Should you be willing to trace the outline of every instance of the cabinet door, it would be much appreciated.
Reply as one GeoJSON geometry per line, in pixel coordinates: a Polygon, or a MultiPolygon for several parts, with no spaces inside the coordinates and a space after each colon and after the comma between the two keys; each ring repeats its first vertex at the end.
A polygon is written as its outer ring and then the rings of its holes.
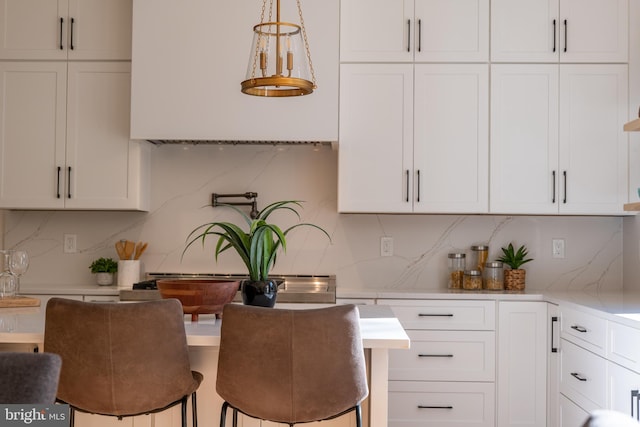
{"type": "Polygon", "coordinates": [[[550,336],[548,340],[547,349],[547,427],[558,427],[560,422],[559,417],[559,405],[560,357],[560,342],[559,311],[558,305],[547,303],[547,323],[550,336]]]}
{"type": "Polygon", "coordinates": [[[64,164],[65,127],[66,113],[66,87],[67,65],[61,62],[0,62],[1,81],[0,86],[0,161],[0,206],[7,208],[61,208],[65,202],[62,197],[63,175],[58,166],[64,164]]]}
{"type": "Polygon", "coordinates": [[[498,305],[498,353],[499,357],[497,378],[498,426],[520,426],[545,427],[547,415],[547,390],[546,385],[548,336],[547,331],[547,310],[545,302],[510,302],[500,301],[498,305]]]}
{"type": "Polygon", "coordinates": [[[68,0],[0,0],[0,59],[42,59],[47,60],[66,59],[67,55],[66,42],[67,29],[69,23],[67,18],[68,0]]]}
{"type": "Polygon", "coordinates": [[[69,49],[68,54],[68,59],[81,60],[95,59],[104,60],[131,60],[132,8],[132,0],[69,0],[69,21],[73,20],[69,27],[68,40],[69,49]]]}
{"type": "Polygon", "coordinates": [[[77,62],[69,64],[69,83],[66,157],[65,173],[68,180],[65,187],[65,207],[77,209],[119,209],[138,208],[140,185],[139,179],[141,165],[131,153],[135,143],[129,140],[129,123],[130,63],[77,62]]]}
{"type": "Polygon", "coordinates": [[[628,62],[628,28],[629,6],[628,0],[561,0],[560,7],[560,62],[628,62]]]}
{"type": "Polygon", "coordinates": [[[529,65],[500,64],[492,65],[491,80],[491,134],[490,213],[517,213],[544,214],[557,213],[559,196],[558,191],[559,173],[557,169],[558,159],[558,65],[529,65]]]}
{"type": "Polygon", "coordinates": [[[560,24],[558,20],[559,0],[491,0],[491,60],[495,62],[558,62],[559,44],[558,33],[560,24]]]}
{"type": "Polygon", "coordinates": [[[562,174],[561,189],[560,212],[567,214],[603,214],[622,213],[622,206],[628,200],[627,185],[627,163],[628,137],[620,126],[628,116],[628,94],[627,65],[615,65],[561,65],[560,70],[560,147],[559,170],[562,174]]]}
{"type": "Polygon", "coordinates": [[[340,62],[413,62],[414,50],[414,32],[416,24],[414,20],[414,0],[342,0],[340,7],[340,62]]]}
{"type": "Polygon", "coordinates": [[[343,212],[411,212],[411,182],[413,134],[412,129],[413,107],[413,64],[342,64],[340,76],[340,106],[338,211],[343,212]]]}
{"type": "Polygon", "coordinates": [[[608,408],[620,412],[630,415],[639,420],[640,420],[640,415],[638,412],[636,404],[637,400],[633,393],[637,394],[640,389],[640,374],[629,370],[614,363],[608,362],[608,370],[607,368],[609,397],[608,408]]]}
{"type": "Polygon", "coordinates": [[[562,395],[560,395],[559,407],[560,417],[559,415],[560,423],[560,427],[573,427],[582,426],[589,416],[589,413],[569,399],[562,395]]]}
{"type": "Polygon", "coordinates": [[[488,60],[489,29],[489,0],[416,0],[415,5],[415,61],[420,62],[484,62],[488,60]]]}
{"type": "Polygon", "coordinates": [[[484,64],[437,65],[417,64],[415,68],[414,159],[414,212],[458,212],[479,213],[488,212],[488,66],[484,64]]]}

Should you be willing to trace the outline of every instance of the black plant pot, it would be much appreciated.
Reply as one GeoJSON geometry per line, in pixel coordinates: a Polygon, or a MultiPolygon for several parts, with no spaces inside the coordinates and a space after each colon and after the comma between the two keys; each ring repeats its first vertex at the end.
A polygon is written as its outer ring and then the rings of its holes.
{"type": "Polygon", "coordinates": [[[256,281],[248,280],[243,280],[241,286],[241,291],[243,304],[247,305],[273,308],[276,302],[278,287],[281,282],[278,282],[274,280],[256,281]]]}

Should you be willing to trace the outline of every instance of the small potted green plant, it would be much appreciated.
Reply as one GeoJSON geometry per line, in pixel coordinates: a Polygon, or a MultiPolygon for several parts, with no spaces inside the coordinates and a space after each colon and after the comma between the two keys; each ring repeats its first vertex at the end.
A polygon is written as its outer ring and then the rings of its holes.
{"type": "Polygon", "coordinates": [[[96,280],[98,285],[109,285],[113,284],[113,277],[117,270],[118,264],[114,259],[101,257],[93,261],[89,267],[91,271],[91,273],[96,274],[96,280]]]}
{"type": "Polygon", "coordinates": [[[525,286],[525,270],[520,268],[524,264],[534,260],[528,257],[528,249],[523,245],[516,250],[511,242],[507,248],[502,248],[503,255],[498,260],[510,267],[511,268],[504,271],[505,290],[524,290],[525,286]]]}

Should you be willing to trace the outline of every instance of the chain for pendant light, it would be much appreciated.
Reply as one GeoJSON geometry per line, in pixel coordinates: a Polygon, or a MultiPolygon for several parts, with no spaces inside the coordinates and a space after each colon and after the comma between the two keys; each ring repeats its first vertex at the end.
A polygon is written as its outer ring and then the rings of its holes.
{"type": "Polygon", "coordinates": [[[311,75],[312,79],[313,87],[315,90],[317,87],[315,74],[310,54],[310,50],[306,32],[306,29],[302,13],[301,4],[300,0],[296,0],[298,12],[299,13],[300,25],[302,29],[303,40],[304,40],[306,54],[309,65],[311,75]]]}

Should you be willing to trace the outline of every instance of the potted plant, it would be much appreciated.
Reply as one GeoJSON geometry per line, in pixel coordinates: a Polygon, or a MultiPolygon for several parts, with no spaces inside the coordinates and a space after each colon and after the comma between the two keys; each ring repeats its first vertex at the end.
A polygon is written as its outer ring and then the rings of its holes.
{"type": "Polygon", "coordinates": [[[297,227],[308,226],[318,229],[330,239],[329,234],[321,227],[308,223],[298,223],[284,230],[277,225],[266,221],[276,211],[282,210],[292,212],[300,218],[299,212],[295,209],[302,206],[300,201],[279,201],[268,205],[258,213],[257,217],[253,219],[235,206],[222,204],[218,205],[233,209],[240,214],[248,230],[244,231],[240,226],[229,222],[214,222],[203,224],[192,231],[187,238],[187,244],[184,250],[183,255],[192,244],[200,240],[204,246],[205,241],[208,236],[217,236],[217,242],[215,248],[215,258],[217,262],[219,254],[229,249],[234,249],[241,258],[247,269],[249,279],[241,282],[241,291],[244,304],[271,307],[275,304],[278,283],[270,279],[269,274],[276,262],[278,251],[286,252],[287,245],[286,237],[289,232],[297,227]]]}
{"type": "Polygon", "coordinates": [[[509,266],[511,268],[504,271],[505,290],[523,290],[525,286],[525,270],[520,268],[524,264],[534,260],[530,258],[527,258],[528,252],[524,244],[516,250],[511,242],[506,249],[501,247],[503,254],[498,260],[509,266]]]}
{"type": "Polygon", "coordinates": [[[113,284],[113,276],[117,271],[118,265],[116,261],[111,258],[106,258],[102,257],[93,261],[89,267],[91,271],[91,273],[96,274],[96,280],[98,285],[109,285],[113,284]]]}

